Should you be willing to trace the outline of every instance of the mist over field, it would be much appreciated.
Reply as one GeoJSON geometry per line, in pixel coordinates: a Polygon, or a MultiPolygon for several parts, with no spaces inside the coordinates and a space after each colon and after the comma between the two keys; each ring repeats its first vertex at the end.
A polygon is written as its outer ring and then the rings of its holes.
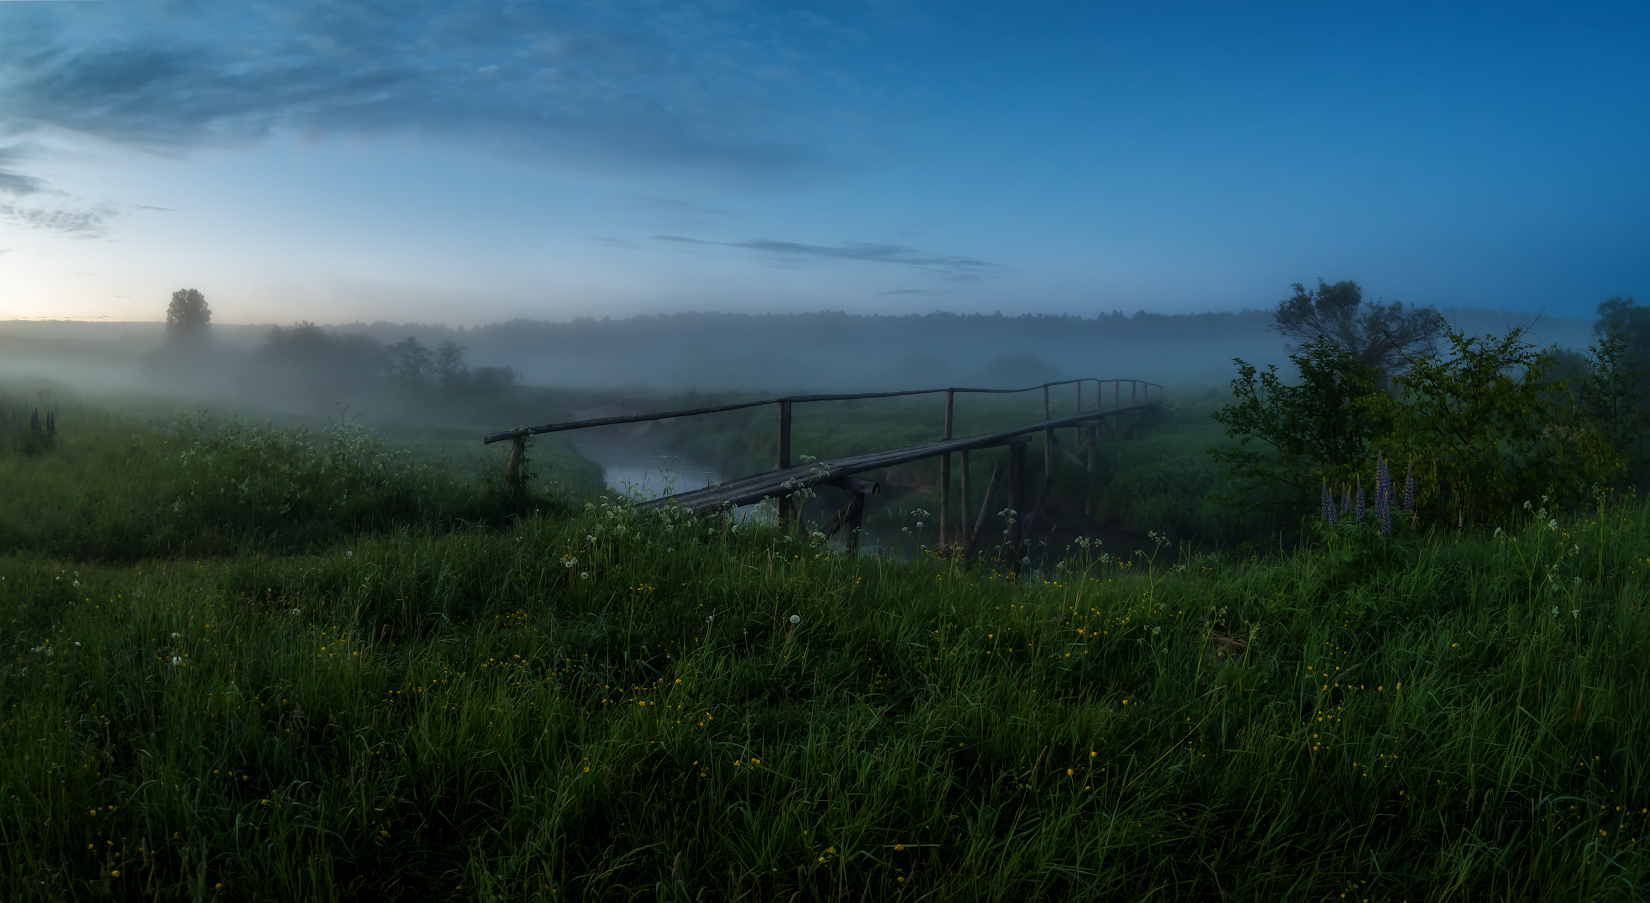
{"type": "MultiPolygon", "coordinates": [[[[1274,310],[1251,310],[1234,313],[1075,316],[774,314],[683,313],[618,319],[583,317],[567,322],[519,320],[468,329],[386,322],[330,324],[317,328],[315,348],[282,348],[270,341],[272,326],[213,324],[205,341],[168,347],[164,324],[0,321],[0,374],[44,377],[88,390],[149,391],[181,398],[304,413],[330,410],[336,402],[373,403],[384,398],[383,378],[394,374],[387,349],[410,338],[432,351],[449,342],[461,347],[468,368],[511,368],[494,389],[517,385],[589,389],[645,389],[661,393],[744,391],[794,392],[909,389],[953,386],[1024,387],[1071,377],[1141,379],[1185,390],[1224,389],[1235,374],[1233,357],[1261,366],[1287,364],[1289,341],[1274,330],[1274,310]]],[[[1528,326],[1530,342],[1583,351],[1594,341],[1593,320],[1469,309],[1444,312],[1453,327],[1474,334],[1500,334],[1515,326],[1528,326]]]]}

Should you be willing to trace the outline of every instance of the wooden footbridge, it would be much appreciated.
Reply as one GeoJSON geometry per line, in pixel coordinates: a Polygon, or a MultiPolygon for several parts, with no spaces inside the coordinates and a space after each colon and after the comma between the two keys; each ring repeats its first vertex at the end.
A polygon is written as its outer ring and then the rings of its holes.
{"type": "Polygon", "coordinates": [[[776,499],[781,524],[796,520],[795,497],[822,485],[844,490],[851,495],[847,504],[822,531],[828,536],[847,526],[850,549],[856,545],[867,496],[880,493],[880,485],[855,475],[931,457],[941,457],[940,545],[958,547],[965,555],[973,550],[990,512],[991,499],[1002,475],[1000,464],[993,467],[976,517],[970,525],[968,515],[973,509],[970,451],[1005,446],[1009,449],[1007,482],[1010,544],[1019,544],[1026,507],[1026,451],[1033,436],[1043,433],[1045,497],[1051,485],[1056,451],[1093,477],[1095,449],[1103,423],[1118,437],[1137,431],[1140,415],[1163,404],[1163,386],[1132,379],[1077,379],[1051,382],[1023,389],[952,388],[870,393],[797,395],[719,406],[591,419],[508,430],[485,436],[484,444],[513,441],[506,468],[506,486],[519,491],[521,465],[528,436],[540,434],[726,412],[769,405],[778,405],[778,458],[775,470],[648,501],[638,507],[682,506],[698,512],[776,499]],[[792,463],[791,424],[793,406],[804,403],[889,398],[943,393],[945,397],[944,437],[936,441],[907,447],[802,464],[792,463]],[[952,432],[955,399],[957,394],[1019,394],[1041,390],[1043,394],[1042,421],[994,433],[954,438],[952,432]],[[953,525],[951,508],[952,455],[960,455],[962,523],[953,525]],[[1051,416],[1051,389],[1064,386],[1074,387],[1074,414],[1051,416]],[[1072,427],[1075,433],[1071,447],[1064,446],[1055,431],[1072,427]],[[1089,384],[1093,385],[1093,407],[1086,410],[1089,384]],[[1122,401],[1122,386],[1130,386],[1128,402],[1122,401]],[[1113,391],[1109,408],[1104,397],[1109,386],[1113,391]]]}

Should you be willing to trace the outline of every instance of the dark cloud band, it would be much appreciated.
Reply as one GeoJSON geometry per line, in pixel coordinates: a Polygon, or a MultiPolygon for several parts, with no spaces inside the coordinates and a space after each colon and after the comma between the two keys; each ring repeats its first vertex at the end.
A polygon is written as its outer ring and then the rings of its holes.
{"type": "Polygon", "coordinates": [[[931,254],[904,246],[868,243],[852,243],[839,246],[823,246],[765,239],[741,242],[718,242],[671,235],[656,235],[655,240],[680,243],[729,247],[788,257],[815,258],[862,261],[905,265],[938,273],[952,279],[978,279],[992,272],[1007,269],[1000,265],[970,257],[931,254]]]}

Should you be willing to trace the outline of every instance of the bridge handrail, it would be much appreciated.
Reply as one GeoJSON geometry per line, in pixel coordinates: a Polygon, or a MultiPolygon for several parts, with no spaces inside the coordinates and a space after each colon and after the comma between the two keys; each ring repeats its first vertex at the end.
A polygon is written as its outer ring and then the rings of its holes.
{"type": "Polygon", "coordinates": [[[899,397],[944,393],[989,394],[1016,394],[1065,385],[1086,383],[1128,382],[1159,390],[1161,398],[1163,385],[1142,380],[1078,378],[1048,382],[1032,387],[1013,389],[1000,389],[961,387],[883,392],[794,395],[719,406],[590,419],[514,429],[486,435],[483,441],[487,444],[539,434],[630,423],[644,422],[724,412],[782,403],[841,401],[899,397]]]}

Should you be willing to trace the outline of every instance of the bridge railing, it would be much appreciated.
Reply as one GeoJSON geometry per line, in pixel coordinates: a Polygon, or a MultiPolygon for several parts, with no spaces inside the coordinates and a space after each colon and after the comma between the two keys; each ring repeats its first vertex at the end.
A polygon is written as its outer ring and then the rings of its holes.
{"type": "MultiPolygon", "coordinates": [[[[1075,451],[1062,449],[1066,457],[1086,468],[1091,486],[1084,513],[1092,511],[1093,445],[1097,442],[1100,420],[1110,415],[1100,413],[1105,403],[1106,388],[1110,387],[1116,415],[1135,414],[1164,400],[1164,386],[1143,380],[1076,378],[1015,389],[956,387],[903,391],[792,395],[723,405],[589,419],[516,428],[486,435],[484,445],[507,440],[513,441],[506,468],[506,486],[518,491],[526,438],[533,435],[712,414],[772,405],[778,405],[778,452],[775,472],[791,469],[791,427],[793,406],[801,403],[860,400],[945,394],[944,433],[932,454],[916,454],[915,458],[941,456],[941,494],[939,529],[942,546],[954,532],[970,547],[977,529],[969,529],[970,476],[968,448],[961,448],[963,522],[959,531],[951,529],[951,475],[955,397],[959,394],[1021,394],[1041,390],[1043,397],[1043,423],[1012,432],[1018,439],[996,442],[1000,437],[976,437],[994,444],[1010,444],[1012,461],[1023,461],[1025,434],[1044,431],[1045,497],[1052,480],[1055,447],[1059,446],[1051,420],[1051,389],[1073,385],[1076,416],[1062,419],[1058,425],[1091,430],[1088,441],[1077,440],[1075,451]],[[1094,411],[1085,412],[1085,385],[1094,384],[1094,411]],[[1123,401],[1121,390],[1125,384],[1131,388],[1127,404],[1123,401]],[[1086,462],[1077,457],[1086,450],[1086,462]]],[[[784,523],[795,517],[794,504],[789,494],[778,495],[779,518],[784,523]]],[[[1011,498],[1023,505],[1023,490],[1018,488],[1024,472],[1023,463],[1010,478],[1011,498]]],[[[995,471],[987,487],[979,521],[983,522],[990,495],[998,479],[995,471]]],[[[853,490],[859,510],[863,510],[864,490],[853,490]]],[[[1117,416],[1109,417],[1115,435],[1122,435],[1117,416]]],[[[902,451],[901,459],[910,460],[921,447],[902,451]]],[[[1138,419],[1131,425],[1138,437],[1138,419]]]]}

